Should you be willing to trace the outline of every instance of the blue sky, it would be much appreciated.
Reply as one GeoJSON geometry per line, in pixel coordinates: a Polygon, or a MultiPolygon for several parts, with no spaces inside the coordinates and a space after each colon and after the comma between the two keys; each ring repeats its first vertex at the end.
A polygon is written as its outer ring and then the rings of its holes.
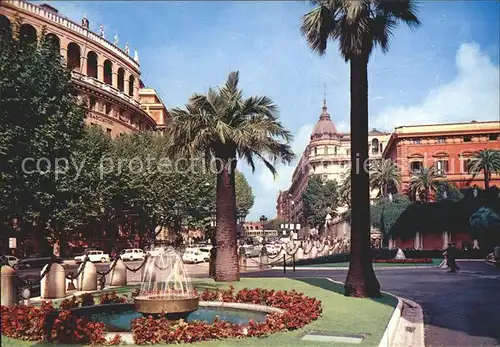
{"type": "MultiPolygon", "coordinates": [[[[157,89],[168,108],[184,105],[193,92],[204,92],[210,87],[223,83],[230,71],[239,70],[241,87],[246,95],[266,94],[279,105],[282,122],[296,135],[293,147],[299,157],[307,144],[313,126],[319,116],[325,82],[329,112],[339,131],[349,131],[349,69],[337,52],[336,42],[331,42],[327,54],[322,58],[311,53],[299,31],[301,16],[312,8],[307,2],[259,2],[255,1],[197,2],[152,2],[140,1],[118,2],[51,2],[61,13],[78,22],[85,12],[90,21],[92,30],[97,31],[102,22],[109,41],[118,32],[121,47],[130,41],[131,51],[138,50],[143,80],[146,85],[157,89]]],[[[412,31],[402,26],[396,30],[387,55],[375,50],[369,65],[369,102],[371,127],[389,131],[399,125],[443,122],[500,119],[499,61],[500,3],[493,1],[436,2],[426,1],[419,4],[419,16],[423,24],[419,29],[412,31]]],[[[255,219],[262,214],[271,217],[276,215],[275,204],[278,190],[288,188],[293,167],[279,167],[279,176],[276,180],[260,165],[253,175],[248,167],[240,165],[256,194],[256,202],[248,219],[255,219]]]]}

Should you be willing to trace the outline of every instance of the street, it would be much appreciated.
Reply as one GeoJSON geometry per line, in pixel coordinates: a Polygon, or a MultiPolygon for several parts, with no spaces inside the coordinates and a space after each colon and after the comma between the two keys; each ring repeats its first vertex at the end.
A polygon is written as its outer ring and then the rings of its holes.
{"type": "MultiPolygon", "coordinates": [[[[412,269],[376,270],[376,274],[383,290],[414,301],[421,305],[424,311],[425,335],[426,346],[498,346],[500,342],[500,270],[490,266],[481,261],[458,261],[461,269],[458,273],[447,273],[446,269],[433,268],[429,269],[412,269]]],[[[297,269],[295,273],[288,271],[285,276],[290,278],[311,277],[327,277],[344,282],[347,274],[347,270],[309,270],[297,269]]],[[[245,277],[284,277],[282,270],[274,269],[261,272],[244,274],[245,277]]]]}

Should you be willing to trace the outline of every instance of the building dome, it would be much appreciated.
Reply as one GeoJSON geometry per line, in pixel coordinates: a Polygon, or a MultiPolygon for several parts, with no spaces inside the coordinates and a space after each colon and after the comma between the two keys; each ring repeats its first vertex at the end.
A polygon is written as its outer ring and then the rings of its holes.
{"type": "Polygon", "coordinates": [[[311,140],[318,139],[338,139],[339,136],[336,128],[330,117],[330,115],[327,110],[326,99],[324,99],[323,102],[322,112],[318,121],[315,125],[312,132],[311,136],[311,140]]]}

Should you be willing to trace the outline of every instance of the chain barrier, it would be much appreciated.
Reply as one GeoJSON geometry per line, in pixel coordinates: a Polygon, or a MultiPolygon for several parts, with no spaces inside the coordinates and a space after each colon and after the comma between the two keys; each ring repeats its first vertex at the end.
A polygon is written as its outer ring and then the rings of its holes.
{"type": "Polygon", "coordinates": [[[115,258],[111,264],[110,265],[107,271],[102,271],[104,272],[99,271],[96,269],[97,274],[100,276],[105,276],[109,274],[116,266],[117,263],[120,258],[121,257],[115,257],[115,258]]]}
{"type": "Polygon", "coordinates": [[[135,273],[141,269],[146,263],[149,257],[149,255],[146,255],[146,256],[143,261],[141,265],[138,268],[134,269],[130,268],[124,261],[125,266],[127,270],[132,272],[135,273]]]}

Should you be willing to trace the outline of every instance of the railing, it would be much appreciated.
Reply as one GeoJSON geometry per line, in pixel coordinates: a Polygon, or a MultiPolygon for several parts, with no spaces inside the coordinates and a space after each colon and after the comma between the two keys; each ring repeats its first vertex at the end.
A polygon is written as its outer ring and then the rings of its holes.
{"type": "Polygon", "coordinates": [[[87,76],[75,71],[72,71],[72,78],[88,83],[107,91],[114,95],[119,97],[132,104],[140,108],[140,103],[128,95],[114,87],[99,80],[93,77],[87,76]]]}
{"type": "Polygon", "coordinates": [[[138,71],[139,71],[139,63],[134,60],[124,51],[102,37],[85,28],[66,18],[46,10],[39,6],[35,5],[23,0],[5,0],[5,2],[13,6],[24,10],[63,26],[81,35],[85,36],[109,50],[111,51],[128,63],[138,71]]]}

